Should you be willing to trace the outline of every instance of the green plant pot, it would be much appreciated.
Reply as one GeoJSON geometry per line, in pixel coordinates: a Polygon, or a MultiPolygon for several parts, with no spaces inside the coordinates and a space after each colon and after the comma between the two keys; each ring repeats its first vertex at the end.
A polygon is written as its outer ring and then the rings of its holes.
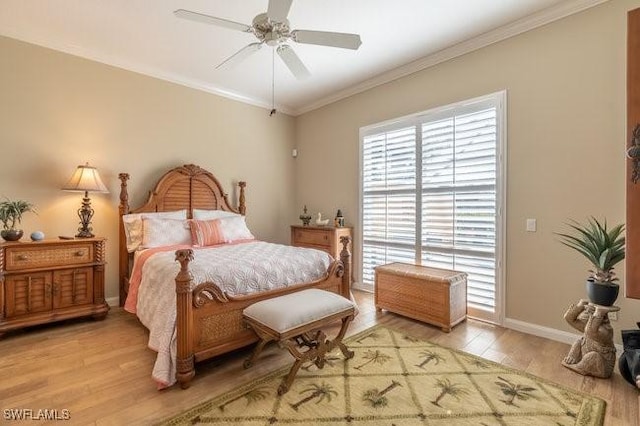
{"type": "Polygon", "coordinates": [[[609,285],[587,280],[586,285],[587,296],[592,303],[603,306],[612,306],[615,302],[618,296],[619,290],[619,285],[609,285]]]}

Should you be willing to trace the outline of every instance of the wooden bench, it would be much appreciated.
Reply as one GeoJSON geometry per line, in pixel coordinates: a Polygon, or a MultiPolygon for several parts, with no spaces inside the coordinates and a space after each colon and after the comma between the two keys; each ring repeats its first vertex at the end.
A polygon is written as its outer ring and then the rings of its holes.
{"type": "Polygon", "coordinates": [[[353,302],[337,294],[317,289],[309,289],[254,303],[243,310],[243,317],[261,339],[250,356],[244,363],[244,368],[250,368],[268,342],[275,341],[286,347],[296,360],[286,378],[284,378],[278,389],[278,394],[282,395],[289,390],[297,372],[304,362],[313,361],[318,368],[323,369],[325,361],[325,355],[337,346],[348,360],[355,355],[341,342],[356,312],[356,307],[353,302]],[[320,328],[340,319],[343,323],[337,336],[332,340],[328,340],[326,335],[320,328]]]}

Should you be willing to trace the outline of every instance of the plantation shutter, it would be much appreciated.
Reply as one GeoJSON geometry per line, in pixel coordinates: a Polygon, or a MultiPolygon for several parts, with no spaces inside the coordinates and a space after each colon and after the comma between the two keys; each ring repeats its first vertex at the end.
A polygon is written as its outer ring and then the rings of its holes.
{"type": "Polygon", "coordinates": [[[405,262],[466,272],[468,276],[467,294],[469,314],[483,319],[496,320],[497,316],[498,214],[498,102],[496,96],[416,115],[381,126],[376,126],[362,131],[362,283],[373,286],[375,266],[393,262],[405,262]]]}
{"type": "Polygon", "coordinates": [[[422,236],[421,261],[423,265],[468,272],[467,295],[469,308],[495,311],[496,198],[496,108],[491,108],[422,124],[422,236]]]}
{"type": "Polygon", "coordinates": [[[415,258],[416,228],[415,224],[416,210],[416,131],[412,126],[374,135],[365,139],[363,154],[363,234],[365,239],[363,247],[363,278],[366,282],[373,283],[373,267],[396,261],[413,262],[415,258]]]}

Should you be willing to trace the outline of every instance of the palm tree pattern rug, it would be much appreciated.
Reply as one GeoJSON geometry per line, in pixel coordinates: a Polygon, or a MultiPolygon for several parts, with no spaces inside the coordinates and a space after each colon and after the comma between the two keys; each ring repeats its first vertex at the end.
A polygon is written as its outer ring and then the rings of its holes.
{"type": "Polygon", "coordinates": [[[382,326],[376,326],[345,340],[348,347],[355,352],[355,357],[345,361],[339,352],[328,355],[325,367],[321,370],[311,363],[301,368],[288,393],[278,397],[277,388],[290,367],[283,368],[223,395],[201,404],[164,423],[170,425],[220,424],[257,425],[283,424],[306,425],[314,424],[335,425],[533,425],[603,425],[605,402],[589,395],[570,390],[523,372],[507,368],[491,361],[431,343],[382,326]]]}

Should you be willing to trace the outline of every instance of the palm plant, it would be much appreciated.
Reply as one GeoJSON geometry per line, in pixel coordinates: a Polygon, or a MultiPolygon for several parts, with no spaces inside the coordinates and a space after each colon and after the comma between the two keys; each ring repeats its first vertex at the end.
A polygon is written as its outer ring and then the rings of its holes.
{"type": "Polygon", "coordinates": [[[5,198],[5,201],[0,202],[0,222],[2,222],[2,229],[0,232],[0,236],[7,241],[18,241],[22,236],[24,232],[20,229],[16,229],[16,225],[21,223],[22,215],[27,212],[35,212],[35,208],[33,204],[22,200],[14,201],[5,198]]]}
{"type": "Polygon", "coordinates": [[[557,233],[561,240],[561,243],[575,250],[581,254],[590,262],[594,269],[589,269],[590,275],[589,280],[597,283],[609,285],[617,285],[614,270],[614,266],[625,258],[625,239],[623,235],[624,223],[609,229],[605,219],[602,223],[591,217],[585,225],[574,221],[568,224],[575,232],[573,234],[557,233]]]}
{"type": "Polygon", "coordinates": [[[27,212],[35,212],[35,206],[29,202],[21,200],[13,201],[7,199],[0,203],[0,221],[3,225],[3,229],[7,231],[15,229],[17,224],[21,224],[22,215],[27,212]]]}

